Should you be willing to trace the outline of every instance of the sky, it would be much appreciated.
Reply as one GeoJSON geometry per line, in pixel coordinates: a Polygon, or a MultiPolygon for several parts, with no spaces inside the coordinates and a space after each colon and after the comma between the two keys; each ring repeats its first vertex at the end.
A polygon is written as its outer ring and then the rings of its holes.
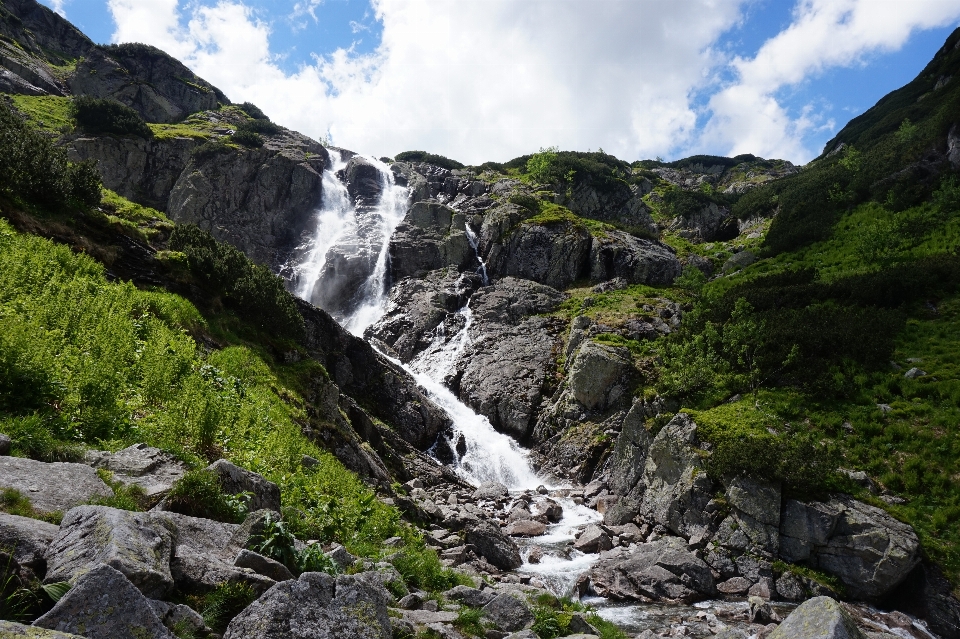
{"type": "Polygon", "coordinates": [[[628,161],[651,158],[675,159],[699,153],[730,155],[746,153],[803,164],[815,157],[845,123],[918,74],[960,22],[960,0],[40,0],[62,14],[98,43],[145,42],[169,52],[236,102],[252,101],[280,124],[341,147],[380,157],[415,149],[442,154],[469,164],[506,160],[547,147],[581,151],[601,149],[628,161]]]}

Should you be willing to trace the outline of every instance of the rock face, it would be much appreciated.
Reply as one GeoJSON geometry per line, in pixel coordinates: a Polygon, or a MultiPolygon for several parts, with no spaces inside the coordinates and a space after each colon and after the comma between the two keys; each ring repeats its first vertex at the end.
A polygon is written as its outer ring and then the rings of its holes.
{"type": "Polygon", "coordinates": [[[796,608],[769,637],[773,639],[867,639],[850,616],[836,600],[821,596],[808,600],[796,608]]]}
{"type": "Polygon", "coordinates": [[[545,225],[523,223],[510,231],[503,240],[503,244],[493,244],[485,258],[490,274],[498,277],[511,276],[531,280],[558,289],[564,288],[589,273],[589,261],[592,239],[588,230],[571,222],[563,221],[545,225]]]}
{"type": "Polygon", "coordinates": [[[695,243],[715,241],[724,241],[733,239],[739,235],[737,220],[730,215],[730,211],[725,207],[720,207],[716,204],[711,202],[691,215],[685,217],[681,216],[674,219],[670,224],[671,230],[678,230],[681,236],[695,243]]]}
{"type": "Polygon", "coordinates": [[[580,347],[569,369],[569,385],[574,398],[589,409],[604,409],[622,396],[626,389],[617,384],[632,367],[629,351],[625,348],[608,346],[591,341],[587,341],[580,347]]]}
{"type": "Polygon", "coordinates": [[[323,573],[305,573],[297,580],[285,581],[274,586],[230,622],[223,639],[339,639],[343,637],[354,637],[366,639],[390,639],[391,628],[386,606],[389,594],[360,575],[332,577],[323,573]]]}
{"type": "Polygon", "coordinates": [[[709,520],[705,510],[712,495],[713,482],[707,475],[701,458],[696,452],[700,444],[697,434],[697,426],[690,416],[680,412],[658,434],[651,443],[644,467],[643,482],[646,487],[641,504],[641,514],[661,524],[674,533],[686,537],[702,531],[708,526],[709,520]]]}
{"type": "Polygon", "coordinates": [[[617,184],[612,187],[601,188],[589,182],[585,182],[578,185],[563,204],[579,216],[604,221],[617,223],[621,225],[643,231],[653,236],[659,231],[650,214],[649,210],[641,199],[650,186],[645,189],[635,185],[617,184]]]}
{"type": "Polygon", "coordinates": [[[848,496],[838,496],[827,502],[812,502],[804,503],[789,499],[784,505],[780,529],[781,539],[780,555],[787,561],[809,563],[840,578],[853,598],[876,598],[882,596],[903,581],[920,560],[918,538],[911,527],[898,521],[880,509],[859,502],[848,496]]]}
{"type": "Polygon", "coordinates": [[[47,551],[48,570],[45,582],[75,581],[97,566],[106,565],[119,571],[148,597],[160,598],[172,588],[174,583],[170,568],[175,541],[175,529],[164,519],[155,517],[150,513],[138,513],[97,506],[82,506],[69,511],[62,521],[59,533],[47,551]]]}
{"type": "Polygon", "coordinates": [[[67,138],[66,143],[69,161],[95,160],[102,177],[104,186],[133,201],[167,212],[171,192],[190,159],[190,151],[199,144],[192,138],[157,139],[147,140],[137,137],[92,136],[80,134],[67,138]]]}
{"type": "Polygon", "coordinates": [[[45,463],[29,459],[3,456],[0,460],[0,487],[14,488],[30,499],[31,504],[37,509],[44,512],[65,511],[79,504],[95,498],[113,496],[113,491],[99,478],[91,467],[83,464],[69,463],[45,463]]]}
{"type": "Polygon", "coordinates": [[[640,284],[657,285],[670,284],[681,272],[681,265],[673,249],[659,242],[638,238],[622,231],[608,231],[593,239],[590,251],[590,277],[592,282],[603,282],[617,278],[621,278],[630,284],[640,284]]]}
{"type": "Polygon", "coordinates": [[[631,408],[624,419],[621,433],[613,450],[609,483],[612,493],[635,498],[641,497],[646,486],[639,482],[643,475],[647,455],[653,438],[645,428],[644,419],[644,407],[640,399],[635,399],[631,408]]]}
{"type": "Polygon", "coordinates": [[[21,637],[25,639],[84,639],[78,635],[39,628],[34,626],[28,626],[14,622],[0,620],[0,636],[13,639],[21,637]]]}
{"type": "Polygon", "coordinates": [[[726,493],[727,502],[731,507],[731,514],[720,523],[716,541],[725,547],[766,557],[776,557],[780,547],[779,538],[781,491],[779,484],[741,477],[737,477],[729,481],[726,493]]]}
{"type": "Polygon", "coordinates": [[[148,122],[170,123],[180,121],[188,114],[217,107],[218,101],[228,103],[226,97],[217,89],[194,74],[180,62],[156,48],[141,44],[125,44],[108,47],[98,47],[90,50],[77,65],[76,71],[69,80],[70,89],[76,94],[116,100],[136,110],[148,122]]]}
{"type": "Polygon", "coordinates": [[[602,556],[600,561],[585,575],[593,591],[602,596],[639,601],[648,599],[691,602],[714,595],[716,590],[710,567],[689,550],[684,540],[676,537],[667,537],[656,541],[640,544],[631,551],[620,548],[602,556]]]}
{"type": "Polygon", "coordinates": [[[390,239],[390,266],[394,280],[412,276],[421,276],[430,271],[448,266],[463,270],[472,267],[475,271],[479,265],[466,233],[466,216],[436,202],[418,202],[413,205],[390,239]]]}
{"type": "Polygon", "coordinates": [[[217,239],[234,245],[256,262],[279,270],[299,242],[302,233],[310,230],[311,215],[320,201],[323,169],[328,163],[328,154],[320,144],[298,134],[287,132],[283,135],[267,137],[263,148],[235,150],[204,158],[192,157],[170,193],[167,214],[176,222],[194,224],[212,233],[217,239]]]}
{"type": "Polygon", "coordinates": [[[158,619],[147,599],[127,579],[122,573],[107,565],[100,565],[85,573],[51,610],[36,621],[34,626],[82,635],[90,639],[174,639],[174,635],[158,619]]]}

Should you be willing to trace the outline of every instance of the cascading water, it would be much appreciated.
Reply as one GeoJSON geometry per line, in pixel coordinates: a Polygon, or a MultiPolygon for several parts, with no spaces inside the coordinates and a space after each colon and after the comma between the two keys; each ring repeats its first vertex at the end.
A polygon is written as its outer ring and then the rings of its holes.
{"type": "Polygon", "coordinates": [[[380,219],[380,246],[375,267],[361,290],[362,301],[359,307],[343,321],[343,327],[355,335],[362,336],[364,331],[382,316],[388,292],[389,272],[389,245],[392,235],[406,214],[409,193],[407,188],[396,184],[393,174],[387,165],[378,160],[368,159],[379,170],[382,183],[382,190],[376,213],[380,219]]]}
{"type": "Polygon", "coordinates": [[[485,263],[479,253],[478,243],[478,239],[475,232],[471,228],[469,224],[465,223],[465,233],[469,243],[480,265],[479,271],[484,285],[489,285],[489,280],[485,263]]]}
{"type": "Polygon", "coordinates": [[[314,292],[322,273],[327,260],[328,251],[346,235],[356,230],[355,211],[346,187],[337,177],[337,173],[347,165],[340,151],[331,148],[328,152],[332,164],[324,170],[322,177],[322,194],[321,207],[317,215],[316,229],[306,249],[306,258],[298,269],[298,277],[296,289],[297,296],[308,301],[313,301],[314,292]]]}

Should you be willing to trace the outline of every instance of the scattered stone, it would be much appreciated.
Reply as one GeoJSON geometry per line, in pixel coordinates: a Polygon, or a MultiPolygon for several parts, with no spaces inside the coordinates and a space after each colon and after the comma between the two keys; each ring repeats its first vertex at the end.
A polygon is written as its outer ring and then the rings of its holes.
{"type": "Polygon", "coordinates": [[[483,616],[493,622],[496,627],[507,632],[512,632],[528,628],[534,623],[534,615],[528,606],[513,595],[507,594],[500,594],[482,608],[483,616]]]}
{"type": "Polygon", "coordinates": [[[605,511],[603,521],[605,525],[612,526],[622,526],[633,521],[635,517],[639,514],[640,504],[637,500],[626,497],[619,499],[614,505],[605,511]]]}
{"type": "Polygon", "coordinates": [[[766,624],[772,622],[779,622],[780,618],[773,610],[769,601],[757,596],[750,596],[748,599],[749,606],[748,619],[751,623],[766,624]]]}
{"type": "Polygon", "coordinates": [[[186,466],[170,454],[140,442],[114,453],[102,451],[89,451],[85,457],[85,462],[97,468],[102,468],[113,473],[113,479],[127,485],[133,484],[142,487],[146,497],[153,502],[159,501],[187,471],[186,466]]]}
{"type": "Polygon", "coordinates": [[[593,524],[588,526],[574,544],[574,549],[588,554],[601,552],[612,548],[612,541],[609,535],[597,525],[593,524]]]}
{"type": "Polygon", "coordinates": [[[717,590],[723,594],[732,595],[741,595],[746,593],[753,584],[749,580],[742,577],[734,577],[717,585],[717,590]]]}
{"type": "Polygon", "coordinates": [[[214,472],[220,479],[224,491],[229,494],[248,492],[252,494],[248,507],[252,511],[264,509],[279,511],[281,507],[280,491],[276,484],[267,480],[257,473],[241,468],[224,459],[220,459],[206,468],[214,472]]]}
{"type": "Polygon", "coordinates": [[[509,498],[509,489],[504,485],[497,482],[488,482],[483,484],[473,492],[472,498],[475,500],[487,500],[494,501],[509,498]]]}
{"type": "Polygon", "coordinates": [[[502,570],[512,570],[518,568],[523,564],[517,545],[492,524],[486,521],[482,521],[469,529],[466,535],[466,541],[474,546],[479,554],[494,566],[502,570]]]}
{"type": "Polygon", "coordinates": [[[12,439],[8,435],[0,433],[0,455],[5,456],[9,455],[12,447],[12,439]]]}
{"type": "Polygon", "coordinates": [[[927,374],[926,372],[916,367],[914,367],[909,369],[905,374],[904,372],[904,378],[909,379],[917,379],[915,378],[926,376],[927,374]]]}
{"type": "Polygon", "coordinates": [[[119,571],[148,597],[159,599],[173,587],[174,583],[170,568],[174,547],[176,530],[169,522],[150,513],[139,513],[99,506],[82,506],[70,510],[64,517],[58,534],[51,544],[46,554],[48,565],[45,583],[65,581],[75,582],[79,577],[100,565],[106,565],[119,571]]]}
{"type": "MultiPolygon", "coordinates": [[[[536,492],[539,494],[544,495],[548,494],[549,491],[545,486],[541,485],[536,488],[536,492]]],[[[5,454],[1,452],[0,452],[0,454],[5,454]]]]}
{"type": "Polygon", "coordinates": [[[792,572],[788,571],[782,574],[776,581],[775,586],[777,594],[783,599],[789,601],[801,601],[805,596],[805,591],[801,582],[792,572]]]}
{"type": "Polygon", "coordinates": [[[46,570],[45,552],[59,532],[59,526],[40,520],[3,513],[0,513],[0,548],[11,554],[13,559],[18,565],[28,568],[36,575],[42,576],[46,570]]]}
{"type": "Polygon", "coordinates": [[[317,459],[308,455],[302,455],[301,465],[307,469],[315,467],[319,465],[320,461],[317,459]]]}
{"type": "Polygon", "coordinates": [[[344,637],[355,637],[359,639],[391,639],[391,627],[386,605],[390,595],[359,575],[342,575],[336,578],[326,574],[308,572],[293,580],[277,583],[230,622],[223,639],[340,639],[344,637]]]}
{"type": "Polygon", "coordinates": [[[568,626],[569,631],[574,635],[581,634],[594,636],[599,634],[598,630],[590,624],[582,613],[574,613],[571,617],[568,626]]]}
{"type": "Polygon", "coordinates": [[[329,557],[341,572],[345,571],[356,563],[357,558],[347,551],[346,548],[341,545],[337,545],[329,551],[325,553],[327,557],[329,557]]]}
{"type": "Polygon", "coordinates": [[[446,598],[471,607],[483,607],[496,597],[488,591],[483,591],[463,585],[459,585],[443,593],[446,598]]]}
{"type": "Polygon", "coordinates": [[[174,635],[166,628],[154,612],[148,600],[122,573],[108,565],[102,564],[93,568],[78,578],[75,584],[57,603],[52,609],[34,622],[34,626],[81,635],[89,639],[174,639],[174,635]]]}
{"type": "Polygon", "coordinates": [[[546,530],[546,525],[541,522],[527,519],[525,520],[517,520],[508,525],[505,531],[508,536],[530,537],[542,536],[546,530]]]}
{"type": "Polygon", "coordinates": [[[181,632],[185,629],[202,636],[209,634],[210,630],[206,625],[201,615],[188,606],[181,604],[177,604],[156,600],[148,600],[149,604],[160,621],[169,629],[174,632],[181,632]]]}
{"type": "Polygon", "coordinates": [[[113,496],[113,491],[96,474],[93,468],[85,464],[71,463],[46,463],[19,457],[0,456],[0,488],[12,488],[17,490],[29,499],[34,508],[43,512],[64,512],[82,503],[88,502],[93,499],[113,496]]]}
{"type": "Polygon", "coordinates": [[[892,408],[889,404],[877,403],[877,407],[884,416],[892,412],[892,408]]]}
{"type": "Polygon", "coordinates": [[[762,576],[757,583],[751,586],[747,594],[752,597],[753,596],[759,597],[763,599],[769,600],[773,598],[773,594],[776,592],[774,580],[770,577],[762,576]]]}
{"type": "Polygon", "coordinates": [[[769,639],[866,639],[851,617],[836,600],[829,597],[816,597],[804,602],[793,611],[770,636],[769,639]]]}
{"type": "Polygon", "coordinates": [[[398,604],[401,609],[408,610],[412,610],[419,609],[424,602],[423,597],[418,593],[411,593],[399,599],[398,604]]]}
{"type": "Polygon", "coordinates": [[[528,555],[527,561],[532,564],[539,564],[543,557],[543,549],[539,546],[534,546],[530,551],[528,555]]]}
{"type": "Polygon", "coordinates": [[[606,487],[605,483],[599,480],[595,480],[586,485],[584,488],[581,496],[586,499],[594,497],[600,494],[606,487]]]}
{"type": "Polygon", "coordinates": [[[234,562],[234,566],[244,568],[248,568],[275,581],[284,581],[295,578],[288,568],[281,563],[247,549],[244,549],[239,552],[234,562]]]}

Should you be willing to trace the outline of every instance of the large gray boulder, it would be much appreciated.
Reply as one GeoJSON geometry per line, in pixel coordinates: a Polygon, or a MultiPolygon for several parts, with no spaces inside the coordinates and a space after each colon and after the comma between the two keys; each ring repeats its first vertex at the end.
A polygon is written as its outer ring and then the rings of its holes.
{"type": "Polygon", "coordinates": [[[175,548],[170,563],[170,571],[178,590],[189,593],[203,594],[213,590],[222,583],[246,583],[257,593],[261,594],[274,584],[274,580],[250,568],[233,565],[242,545],[235,540],[241,527],[237,525],[170,512],[152,513],[155,518],[165,521],[177,531],[175,548]]]}
{"type": "Polygon", "coordinates": [[[28,498],[35,509],[43,512],[66,511],[73,507],[96,498],[113,496],[113,491],[97,476],[95,471],[89,465],[73,463],[46,463],[24,458],[0,456],[0,487],[16,489],[28,498]]]}
{"type": "Polygon", "coordinates": [[[237,494],[243,492],[248,492],[252,495],[248,504],[250,511],[265,509],[276,511],[281,511],[281,499],[279,487],[259,474],[240,467],[224,459],[220,459],[209,466],[207,470],[213,472],[218,478],[224,491],[229,494],[237,494]]]}
{"type": "Polygon", "coordinates": [[[847,495],[839,495],[826,502],[799,502],[791,499],[785,503],[780,526],[781,545],[780,554],[785,560],[796,563],[803,562],[835,575],[842,581],[851,597],[870,599],[882,597],[903,581],[921,559],[919,541],[912,527],[897,520],[881,509],[860,502],[847,495]]]}
{"type": "Polygon", "coordinates": [[[590,251],[590,279],[594,282],[604,282],[617,278],[621,278],[630,284],[664,285],[672,283],[681,273],[681,265],[673,248],[656,241],[639,238],[622,231],[608,230],[593,239],[590,251]]]}
{"type": "Polygon", "coordinates": [[[0,513],[0,549],[10,552],[13,560],[20,566],[28,568],[41,579],[46,571],[46,561],[45,556],[47,549],[58,534],[60,528],[53,524],[39,520],[4,513],[0,513]]]}
{"type": "Polygon", "coordinates": [[[653,438],[645,426],[645,408],[641,399],[636,398],[631,408],[624,419],[622,429],[613,450],[608,484],[612,493],[640,499],[646,487],[641,481],[644,472],[646,458],[653,438]]]}
{"type": "Polygon", "coordinates": [[[15,639],[21,637],[25,639],[85,639],[78,635],[30,626],[10,621],[0,620],[0,637],[7,639],[15,639]]]}
{"type": "Polygon", "coordinates": [[[54,608],[33,623],[37,627],[78,634],[91,639],[174,639],[174,635],[165,627],[155,613],[148,600],[122,573],[108,565],[99,565],[82,575],[73,586],[57,603],[54,608]]]}
{"type": "Polygon", "coordinates": [[[700,449],[700,443],[697,433],[697,425],[687,413],[679,413],[657,434],[650,446],[644,467],[643,481],[646,486],[639,513],[649,519],[664,526],[675,534],[688,538],[693,535],[704,531],[710,523],[706,507],[713,494],[713,482],[707,475],[700,449]]]}
{"type": "Polygon", "coordinates": [[[769,639],[866,639],[865,635],[860,631],[851,616],[845,611],[840,603],[830,597],[820,596],[806,601],[799,606],[769,635],[769,639]]]}
{"type": "Polygon", "coordinates": [[[391,627],[387,611],[388,593],[372,581],[359,575],[333,577],[323,573],[305,573],[298,579],[278,583],[231,621],[223,639],[340,639],[344,637],[355,637],[359,639],[390,639],[391,627]]]}
{"type": "Polygon", "coordinates": [[[602,410],[622,397],[626,391],[625,378],[632,368],[632,362],[628,349],[604,345],[588,340],[581,345],[570,367],[568,376],[570,389],[575,399],[591,410],[602,410]]]}
{"type": "Polygon", "coordinates": [[[643,543],[630,550],[619,548],[603,555],[598,563],[581,577],[581,583],[588,582],[593,591],[602,596],[622,600],[644,601],[650,599],[657,601],[691,602],[716,595],[715,582],[709,566],[695,554],[688,550],[686,542],[682,538],[666,537],[653,542],[643,543]]]}
{"type": "Polygon", "coordinates": [[[153,501],[158,501],[172,488],[173,484],[187,472],[187,466],[175,458],[170,454],[144,444],[135,444],[115,453],[103,451],[91,451],[86,454],[85,462],[97,468],[101,468],[113,472],[113,479],[128,485],[136,485],[142,487],[146,497],[153,501]]]}
{"type": "Polygon", "coordinates": [[[492,565],[502,570],[512,570],[520,567],[523,563],[516,543],[502,533],[498,527],[489,522],[484,520],[467,530],[466,539],[467,543],[474,545],[478,553],[492,565]]]}
{"type": "Polygon", "coordinates": [[[781,508],[781,488],[779,484],[745,477],[735,477],[728,481],[726,496],[731,512],[720,524],[716,537],[716,542],[725,547],[741,552],[749,552],[758,556],[775,557],[779,550],[779,531],[781,508]]]}
{"type": "Polygon", "coordinates": [[[510,632],[521,630],[532,626],[534,619],[534,615],[529,606],[513,595],[504,593],[497,596],[482,608],[482,616],[491,621],[499,630],[510,632]]]}
{"type": "Polygon", "coordinates": [[[46,554],[48,567],[45,583],[68,581],[73,583],[98,566],[106,565],[119,571],[147,597],[160,598],[173,588],[174,582],[170,568],[175,542],[176,529],[162,518],[154,517],[152,513],[139,513],[98,506],[83,506],[70,510],[64,517],[58,534],[49,547],[46,554]]]}

